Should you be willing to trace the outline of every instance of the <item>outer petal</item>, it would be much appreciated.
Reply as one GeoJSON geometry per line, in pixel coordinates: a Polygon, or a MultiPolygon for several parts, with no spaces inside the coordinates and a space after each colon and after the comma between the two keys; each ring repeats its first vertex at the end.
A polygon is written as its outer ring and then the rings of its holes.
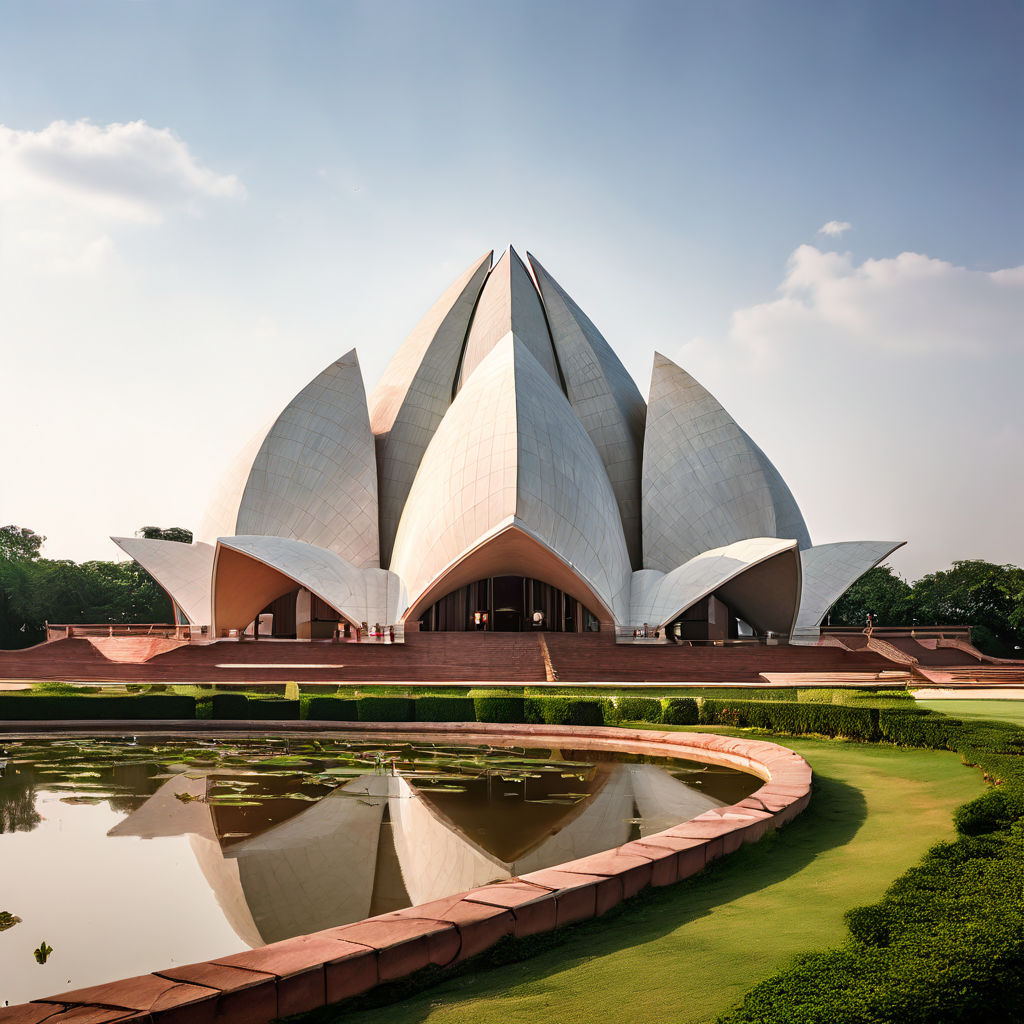
{"type": "Polygon", "coordinates": [[[460,390],[491,350],[510,333],[525,346],[548,373],[558,386],[562,385],[540,296],[527,270],[511,246],[493,268],[481,293],[463,353],[458,386],[460,390]]]}
{"type": "Polygon", "coordinates": [[[663,628],[695,603],[716,592],[746,621],[760,629],[788,635],[793,630],[801,591],[801,565],[796,540],[769,538],[754,538],[704,552],[665,575],[658,570],[644,570],[634,573],[631,604],[631,624],[638,625],[645,622],[656,628],[663,628]]]}
{"type": "Polygon", "coordinates": [[[644,567],[668,571],[705,550],[753,537],[784,537],[796,539],[802,549],[811,546],[804,520],[787,486],[766,456],[711,395],[696,380],[670,360],[655,353],[644,450],[642,494],[644,567]]]}
{"type": "Polygon", "coordinates": [[[600,454],[616,496],[632,564],[638,569],[642,564],[640,492],[646,406],[632,378],[594,324],[534,257],[528,254],[543,297],[552,339],[565,382],[567,397],[600,454]]]}
{"type": "Polygon", "coordinates": [[[254,461],[240,502],[235,533],[242,535],[269,535],[299,540],[334,551],[357,568],[379,566],[376,462],[363,383],[354,349],[329,366],[291,401],[268,432],[254,461]]]}
{"type": "Polygon", "coordinates": [[[371,622],[394,623],[401,600],[401,583],[393,574],[378,568],[359,569],[334,552],[291,539],[265,536],[238,536],[219,539],[213,573],[213,604],[215,633],[220,636],[228,629],[246,627],[265,606],[299,586],[304,587],[328,604],[351,623],[371,622]]]}
{"type": "Polygon", "coordinates": [[[851,541],[814,546],[801,552],[803,575],[803,589],[797,623],[798,630],[809,633],[807,641],[815,642],[817,629],[828,610],[857,579],[884,560],[906,542],[878,541],[851,541]]]}
{"type": "Polygon", "coordinates": [[[455,377],[474,306],[490,267],[493,252],[489,252],[466,271],[441,297],[408,337],[391,362],[369,399],[371,427],[375,436],[379,486],[381,563],[389,564],[395,534],[407,496],[427,445],[451,403],[455,377]]]}
{"type": "Polygon", "coordinates": [[[208,625],[211,620],[211,582],[214,559],[214,546],[202,542],[189,545],[170,541],[112,536],[111,540],[144,568],[170,596],[192,625],[208,625]]]}
{"type": "Polygon", "coordinates": [[[392,567],[407,585],[411,599],[407,617],[417,617],[425,607],[456,587],[484,576],[508,573],[544,579],[577,597],[608,622],[622,619],[627,610],[630,567],[615,499],[598,453],[561,391],[524,345],[514,338],[505,338],[480,365],[456,399],[429,446],[409,496],[396,538],[392,567]]]}

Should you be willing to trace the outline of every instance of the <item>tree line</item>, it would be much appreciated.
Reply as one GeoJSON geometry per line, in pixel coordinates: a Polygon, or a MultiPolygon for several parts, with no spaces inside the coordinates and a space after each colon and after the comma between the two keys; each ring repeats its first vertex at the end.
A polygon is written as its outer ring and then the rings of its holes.
{"type": "Polygon", "coordinates": [[[999,565],[980,560],[959,560],[948,570],[931,573],[912,583],[905,581],[888,564],[873,568],[850,587],[832,608],[826,621],[832,625],[865,626],[869,612],[878,626],[972,626],[972,640],[980,650],[993,656],[1016,657],[1024,656],[1024,569],[1013,565],[999,565]]]}
{"type": "MultiPolygon", "coordinates": [[[[166,593],[147,572],[134,562],[53,560],[40,557],[41,547],[46,538],[27,528],[10,525],[0,528],[0,649],[24,648],[45,641],[45,623],[168,623],[173,621],[172,605],[166,593]]],[[[148,525],[137,532],[141,537],[191,543],[192,532],[178,527],[165,529],[148,525]]]]}

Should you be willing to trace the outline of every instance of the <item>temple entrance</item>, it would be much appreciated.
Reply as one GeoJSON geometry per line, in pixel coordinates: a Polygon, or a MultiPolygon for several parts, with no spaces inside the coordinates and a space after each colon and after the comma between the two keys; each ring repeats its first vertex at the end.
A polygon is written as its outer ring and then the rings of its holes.
{"type": "Polygon", "coordinates": [[[560,632],[598,632],[600,622],[593,613],[572,596],[540,580],[517,576],[496,576],[479,580],[453,591],[428,608],[420,618],[420,631],[532,632],[537,631],[560,632]]]}
{"type": "Polygon", "coordinates": [[[731,639],[754,637],[754,630],[744,621],[715,593],[695,603],[666,627],[666,636],[677,641],[702,642],[719,642],[731,639]]]}

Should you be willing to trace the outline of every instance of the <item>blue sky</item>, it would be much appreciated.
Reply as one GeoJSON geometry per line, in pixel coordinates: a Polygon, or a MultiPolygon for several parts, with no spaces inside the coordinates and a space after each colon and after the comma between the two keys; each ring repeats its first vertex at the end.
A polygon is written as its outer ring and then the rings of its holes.
{"type": "Polygon", "coordinates": [[[1024,563],[1021,382],[1024,377],[1024,165],[1021,127],[1024,8],[1012,3],[231,3],[0,3],[0,336],[8,385],[0,427],[23,440],[0,484],[0,517],[44,532],[50,557],[117,557],[106,537],[147,523],[196,525],[212,483],[235,450],[331,359],[356,346],[369,390],[408,331],[451,280],[480,253],[512,244],[535,253],[597,323],[646,393],[654,348],[679,361],[708,386],[769,454],[789,481],[816,541],[890,537],[911,542],[893,562],[910,577],[967,556],[1024,563]]]}

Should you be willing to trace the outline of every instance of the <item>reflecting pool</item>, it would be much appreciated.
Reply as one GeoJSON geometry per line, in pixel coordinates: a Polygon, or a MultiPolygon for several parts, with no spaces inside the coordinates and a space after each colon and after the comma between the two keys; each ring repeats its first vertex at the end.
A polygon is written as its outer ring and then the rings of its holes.
{"type": "Polygon", "coordinates": [[[70,739],[6,741],[0,749],[0,909],[22,920],[0,932],[0,999],[14,1003],[96,983],[215,957],[413,905],[610,848],[744,798],[763,783],[753,775],[701,763],[596,750],[437,745],[333,736],[327,738],[205,739],[70,739]],[[44,942],[54,950],[43,965],[32,954],[44,942]]]}

